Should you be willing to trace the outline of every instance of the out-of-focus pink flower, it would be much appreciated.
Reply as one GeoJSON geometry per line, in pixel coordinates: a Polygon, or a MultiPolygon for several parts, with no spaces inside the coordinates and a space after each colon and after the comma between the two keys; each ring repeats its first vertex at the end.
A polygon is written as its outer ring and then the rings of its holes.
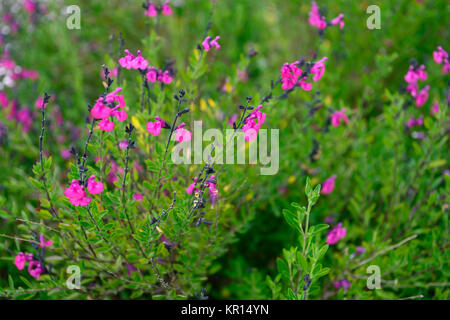
{"type": "Polygon", "coordinates": [[[155,117],[156,121],[154,122],[149,121],[147,124],[147,131],[154,136],[156,136],[160,135],[161,131],[161,128],[164,127],[164,121],[159,117],[155,117]]]}
{"type": "Polygon", "coordinates": [[[327,57],[323,57],[323,58],[316,62],[313,66],[310,71],[310,73],[314,74],[313,81],[317,81],[320,80],[323,75],[325,71],[325,66],[324,62],[328,59],[327,57]]]}
{"type": "Polygon", "coordinates": [[[127,49],[123,51],[127,54],[126,56],[119,59],[119,64],[123,67],[127,69],[145,70],[146,69],[148,65],[148,61],[142,57],[141,53],[138,49],[137,55],[136,57],[130,53],[131,52],[127,49]]]}
{"type": "Polygon", "coordinates": [[[63,149],[62,148],[61,153],[62,158],[66,160],[70,158],[71,156],[71,154],[69,150],[67,149],[63,149]]]}
{"type": "Polygon", "coordinates": [[[219,50],[221,47],[218,42],[218,41],[220,38],[220,36],[216,36],[213,40],[211,36],[207,36],[202,43],[202,45],[205,51],[209,51],[212,47],[215,47],[216,50],[219,50]]]}
{"type": "Polygon", "coordinates": [[[108,132],[114,130],[115,125],[114,122],[111,121],[105,118],[99,122],[98,126],[100,129],[100,130],[108,132]]]}
{"type": "Polygon", "coordinates": [[[23,270],[27,261],[31,261],[33,258],[33,254],[24,254],[23,252],[19,252],[19,253],[15,258],[14,263],[19,270],[23,270]]]}
{"type": "Polygon", "coordinates": [[[429,95],[429,91],[430,87],[428,85],[421,90],[420,90],[415,98],[416,98],[416,105],[417,107],[421,107],[425,104],[427,100],[429,95]]]}
{"type": "Polygon", "coordinates": [[[327,25],[325,18],[321,14],[318,6],[316,2],[314,1],[313,0],[311,9],[309,13],[309,17],[308,21],[310,25],[317,27],[319,29],[325,29],[327,25]]]}
{"type": "Polygon", "coordinates": [[[342,223],[340,223],[334,227],[329,233],[327,237],[326,243],[330,245],[334,245],[335,244],[341,239],[345,237],[346,233],[346,229],[342,227],[342,223]]]}
{"type": "Polygon", "coordinates": [[[15,116],[18,123],[19,122],[22,126],[22,131],[26,133],[29,132],[32,125],[33,120],[31,112],[29,109],[21,109],[21,110],[17,112],[15,116]]]}
{"type": "Polygon", "coordinates": [[[438,64],[440,64],[446,60],[448,60],[448,53],[440,46],[438,46],[436,51],[433,52],[433,57],[434,61],[438,64]]]}
{"type": "Polygon", "coordinates": [[[171,8],[169,3],[171,2],[167,1],[162,5],[162,14],[168,16],[168,15],[172,15],[173,11],[172,13],[172,8],[171,8]]]}
{"type": "Polygon", "coordinates": [[[357,246],[356,251],[355,253],[359,255],[364,253],[366,250],[363,246],[357,246]]]}
{"type": "Polygon", "coordinates": [[[336,111],[330,116],[331,120],[331,125],[334,127],[336,127],[340,125],[341,124],[341,120],[343,120],[343,122],[348,123],[349,120],[348,117],[345,112],[346,112],[346,108],[343,108],[342,110],[336,111]]]}
{"type": "Polygon", "coordinates": [[[350,287],[352,283],[349,281],[345,279],[340,280],[335,282],[333,282],[334,287],[337,289],[343,288],[346,292],[350,287]]]}
{"type": "Polygon", "coordinates": [[[151,67],[148,71],[146,75],[147,81],[152,83],[156,82],[158,76],[158,72],[155,68],[151,67]]]}
{"type": "Polygon", "coordinates": [[[43,109],[42,108],[44,105],[44,109],[47,105],[47,103],[43,105],[44,100],[43,97],[40,96],[40,98],[39,96],[35,102],[35,107],[39,109],[43,109]]]}
{"type": "Polygon", "coordinates": [[[0,105],[2,108],[6,108],[8,107],[10,102],[8,98],[8,97],[5,92],[0,92],[0,105]]]}
{"type": "Polygon", "coordinates": [[[34,261],[30,261],[28,269],[29,274],[33,277],[37,279],[40,279],[40,275],[46,271],[39,261],[33,260],[34,261]]]}
{"type": "Polygon", "coordinates": [[[340,14],[330,22],[332,26],[333,25],[339,25],[340,29],[343,29],[345,24],[343,20],[344,18],[344,14],[340,13],[342,14],[340,14]]]}
{"type": "Polygon", "coordinates": [[[88,178],[87,183],[87,188],[90,193],[94,195],[103,192],[104,188],[104,184],[102,182],[96,181],[95,180],[95,175],[92,175],[88,178]]]}
{"type": "Polygon", "coordinates": [[[188,194],[192,194],[194,190],[198,179],[196,178],[198,177],[194,177],[193,181],[194,181],[187,189],[186,187],[186,191],[188,194]]]}
{"type": "Polygon", "coordinates": [[[29,14],[31,14],[35,12],[36,10],[36,3],[34,1],[30,0],[25,0],[23,5],[25,10],[29,14]]]}
{"type": "Polygon", "coordinates": [[[67,198],[68,198],[72,205],[77,206],[86,206],[91,202],[91,198],[87,196],[83,186],[80,185],[78,180],[72,180],[70,187],[66,189],[64,193],[67,198]]]}
{"type": "Polygon", "coordinates": [[[41,233],[40,236],[40,247],[43,248],[52,246],[53,242],[52,240],[45,241],[44,237],[41,233]]]}
{"type": "Polygon", "coordinates": [[[144,198],[142,194],[136,193],[134,194],[133,195],[133,199],[136,201],[143,201],[144,198]]]}
{"type": "Polygon", "coordinates": [[[156,17],[158,13],[156,7],[153,2],[150,1],[148,4],[148,7],[145,13],[146,16],[151,17],[156,17]]]}
{"type": "Polygon", "coordinates": [[[439,113],[440,109],[439,103],[436,101],[432,106],[430,110],[430,113],[434,116],[435,116],[439,113]]]}
{"type": "Polygon", "coordinates": [[[119,143],[119,147],[121,150],[125,150],[128,146],[129,145],[127,140],[124,140],[119,143]]]}
{"type": "Polygon", "coordinates": [[[233,114],[230,118],[228,122],[229,125],[232,126],[234,125],[232,124],[236,122],[234,121],[236,121],[238,116],[237,114],[233,114]]]}
{"type": "Polygon", "coordinates": [[[335,181],[337,177],[337,175],[332,175],[332,176],[325,180],[322,186],[321,193],[323,194],[327,194],[331,193],[334,189],[335,185],[335,181]]]}
{"type": "Polygon", "coordinates": [[[179,125],[175,131],[175,140],[179,142],[186,142],[191,140],[192,136],[192,132],[191,132],[183,127],[185,127],[185,123],[183,123],[179,125]]]}
{"type": "Polygon", "coordinates": [[[247,70],[243,70],[237,69],[237,75],[238,79],[245,83],[246,82],[248,81],[248,72],[247,70]]]}
{"type": "Polygon", "coordinates": [[[422,115],[415,119],[413,115],[408,121],[407,123],[407,127],[410,128],[414,126],[422,126],[423,124],[423,115],[422,115]]]}

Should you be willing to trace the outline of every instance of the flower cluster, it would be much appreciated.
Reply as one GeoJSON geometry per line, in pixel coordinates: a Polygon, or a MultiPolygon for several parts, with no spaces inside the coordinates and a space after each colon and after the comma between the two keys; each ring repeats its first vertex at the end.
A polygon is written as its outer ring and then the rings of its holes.
{"type": "Polygon", "coordinates": [[[207,36],[202,43],[202,46],[205,51],[209,51],[212,47],[215,47],[216,50],[219,50],[221,47],[218,41],[220,38],[220,36],[216,36],[214,39],[210,36],[207,36]]]}
{"type": "Polygon", "coordinates": [[[436,51],[433,52],[433,57],[434,61],[438,64],[443,64],[442,72],[444,75],[450,72],[450,64],[448,60],[449,57],[447,52],[440,46],[438,46],[436,51]]]}
{"type": "Polygon", "coordinates": [[[166,122],[158,116],[155,116],[156,121],[154,122],[149,121],[147,124],[147,131],[154,136],[159,136],[162,128],[170,128],[167,124],[166,126],[166,122]]]}
{"type": "MultiPolygon", "coordinates": [[[[77,206],[85,206],[89,205],[92,199],[86,195],[84,186],[80,184],[80,180],[72,180],[71,186],[65,190],[64,195],[68,198],[72,205],[77,206]]],[[[95,180],[95,175],[91,175],[87,180],[87,188],[89,192],[93,195],[103,192],[104,188],[104,184],[95,180]]]]}
{"type": "Polygon", "coordinates": [[[414,126],[422,126],[423,124],[423,120],[424,116],[422,115],[415,119],[413,115],[408,121],[407,123],[407,127],[410,128],[414,126]]]}
{"type": "Polygon", "coordinates": [[[329,233],[327,236],[326,244],[333,245],[337,243],[338,241],[346,236],[346,228],[344,228],[342,227],[342,223],[338,223],[329,233]]]}
{"type": "Polygon", "coordinates": [[[169,1],[165,1],[162,6],[159,6],[155,5],[152,1],[148,1],[150,2],[144,4],[143,6],[146,10],[145,15],[149,17],[157,17],[158,13],[160,13],[167,16],[172,14],[173,12],[169,1]]]}
{"type": "MultiPolygon", "coordinates": [[[[39,260],[39,256],[37,261],[31,253],[27,253],[19,252],[19,254],[15,257],[14,262],[15,266],[20,270],[24,270],[26,262],[29,262],[28,269],[29,274],[34,278],[39,279],[41,274],[47,272],[44,266],[39,260]]],[[[44,236],[41,234],[39,238],[40,241],[39,246],[40,248],[44,249],[53,245],[53,241],[51,240],[45,241],[44,236]]]]}
{"type": "Polygon", "coordinates": [[[149,67],[147,71],[146,76],[147,81],[151,83],[155,83],[157,81],[160,83],[166,84],[170,84],[173,80],[173,76],[171,71],[169,70],[164,70],[157,69],[153,67],[149,67]]]}
{"type": "Polygon", "coordinates": [[[344,14],[339,14],[336,18],[332,19],[329,23],[327,23],[326,18],[322,15],[318,6],[316,2],[314,1],[313,0],[311,9],[309,13],[309,17],[308,21],[310,25],[314,26],[321,30],[325,29],[327,26],[332,25],[339,25],[340,29],[344,29],[344,24],[343,17],[344,19],[344,14]]]}
{"type": "Polygon", "coordinates": [[[262,105],[260,105],[255,109],[246,117],[245,122],[242,128],[244,132],[244,136],[245,140],[249,142],[255,140],[257,137],[258,132],[261,127],[261,125],[265,122],[266,114],[260,111],[262,107],[262,105]]]}
{"type": "Polygon", "coordinates": [[[118,88],[110,93],[98,98],[94,106],[90,111],[92,116],[96,119],[101,119],[98,126],[103,131],[111,131],[114,129],[115,125],[113,121],[109,120],[109,117],[115,117],[118,121],[122,122],[127,119],[127,114],[125,110],[125,101],[123,96],[118,94],[123,88],[118,88]],[[117,103],[117,105],[114,104],[117,103]]]}
{"type": "Polygon", "coordinates": [[[428,92],[430,88],[429,86],[425,86],[423,89],[419,90],[418,81],[425,81],[427,78],[427,73],[424,65],[418,66],[411,65],[409,69],[404,78],[408,85],[406,89],[408,93],[410,93],[413,98],[415,98],[417,107],[422,107],[428,99],[428,92]]]}
{"type": "MultiPolygon", "coordinates": [[[[302,69],[300,69],[300,61],[296,61],[292,63],[285,63],[281,69],[281,74],[282,90],[291,90],[296,86],[300,86],[303,90],[308,91],[312,89],[312,83],[306,82],[308,72],[304,72],[307,74],[304,74],[302,69]]],[[[325,66],[324,62],[329,58],[324,57],[318,61],[309,69],[309,73],[314,75],[312,79],[315,82],[319,81],[322,77],[325,71],[325,66]]]]}

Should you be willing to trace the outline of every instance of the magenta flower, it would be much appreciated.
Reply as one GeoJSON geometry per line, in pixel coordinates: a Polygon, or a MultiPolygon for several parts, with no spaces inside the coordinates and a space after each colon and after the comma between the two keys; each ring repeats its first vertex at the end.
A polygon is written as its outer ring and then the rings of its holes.
{"type": "Polygon", "coordinates": [[[422,126],[423,124],[423,114],[416,119],[413,117],[410,118],[407,123],[407,127],[410,128],[414,126],[422,126]]]}
{"type": "Polygon", "coordinates": [[[358,255],[362,254],[367,250],[362,246],[357,246],[356,250],[356,254],[358,255]]]}
{"type": "Polygon", "coordinates": [[[346,233],[346,229],[342,227],[342,223],[340,223],[334,227],[329,233],[327,237],[326,243],[330,245],[334,245],[335,244],[341,239],[345,237],[346,233]]]}
{"type": "Polygon", "coordinates": [[[246,119],[242,129],[244,132],[244,137],[246,141],[251,142],[249,141],[254,141],[257,137],[258,132],[262,124],[265,122],[266,114],[260,111],[263,105],[259,105],[258,107],[254,109],[246,119]]]}
{"type": "Polygon", "coordinates": [[[342,110],[336,111],[330,116],[331,120],[331,124],[333,127],[337,127],[338,126],[343,122],[348,123],[349,120],[348,117],[345,112],[346,112],[346,108],[343,108],[342,110]]]}
{"type": "Polygon", "coordinates": [[[207,36],[202,43],[202,45],[205,51],[209,51],[212,47],[215,47],[216,50],[219,50],[221,47],[218,42],[218,41],[220,38],[220,36],[216,36],[213,40],[211,36],[207,36]]]}
{"type": "Polygon", "coordinates": [[[158,121],[153,122],[149,121],[147,124],[147,131],[154,136],[156,136],[160,135],[161,131],[161,128],[164,127],[164,122],[161,118],[157,117],[154,118],[158,121]]]}
{"type": "Polygon", "coordinates": [[[65,190],[64,195],[68,198],[72,205],[77,206],[86,206],[91,202],[91,198],[87,196],[83,186],[80,185],[78,180],[72,180],[72,183],[70,187],[65,190]]]}
{"type": "MultiPolygon", "coordinates": [[[[39,96],[35,102],[35,107],[39,109],[42,109],[43,104],[44,100],[43,97],[40,96],[40,98],[39,96]]],[[[47,102],[44,106],[44,109],[47,105],[47,102]]]]}
{"type": "Polygon", "coordinates": [[[196,178],[198,177],[194,177],[193,181],[194,181],[187,189],[186,187],[186,191],[188,194],[192,194],[194,190],[198,179],[196,178]]]}
{"type": "Polygon", "coordinates": [[[23,4],[25,11],[30,14],[34,13],[36,10],[36,3],[34,1],[30,0],[25,0],[23,4]]]}
{"type": "Polygon", "coordinates": [[[192,136],[192,132],[191,132],[184,128],[185,127],[185,123],[181,123],[177,128],[175,131],[175,140],[179,142],[183,142],[184,141],[186,142],[191,140],[192,136]]]}
{"type": "Polygon", "coordinates": [[[104,184],[101,182],[95,181],[95,175],[92,175],[88,178],[87,183],[87,188],[90,193],[94,195],[103,192],[104,188],[104,184]]]}
{"type": "Polygon", "coordinates": [[[321,15],[320,10],[316,2],[314,1],[313,0],[311,9],[309,13],[309,17],[308,21],[310,25],[317,27],[319,29],[325,29],[327,25],[325,18],[321,15]]]}
{"type": "Polygon", "coordinates": [[[421,107],[425,104],[427,100],[429,95],[429,91],[430,87],[428,85],[421,90],[420,90],[415,98],[416,100],[416,105],[417,107],[421,107]]]}
{"type": "Polygon", "coordinates": [[[436,101],[433,105],[430,110],[430,113],[434,116],[435,116],[439,113],[440,109],[439,103],[436,101]]]}
{"type": "Polygon", "coordinates": [[[29,262],[28,271],[31,276],[37,279],[40,279],[40,275],[46,271],[39,261],[34,260],[29,262]]]}
{"type": "Polygon", "coordinates": [[[325,66],[324,62],[328,59],[327,57],[323,57],[323,58],[314,64],[310,71],[310,73],[314,74],[313,81],[316,82],[321,79],[325,71],[325,66]]]}
{"type": "Polygon", "coordinates": [[[156,17],[158,13],[157,12],[156,6],[152,3],[154,2],[149,2],[148,5],[147,11],[145,13],[146,16],[151,17],[156,17]]]}
{"type": "Polygon", "coordinates": [[[112,110],[103,103],[103,98],[99,98],[96,102],[94,106],[91,110],[91,115],[96,119],[104,119],[108,118],[111,114],[112,110]]]}
{"type": "Polygon", "coordinates": [[[343,288],[346,292],[350,287],[352,283],[349,281],[345,279],[340,280],[335,282],[333,282],[334,287],[337,289],[343,288]]]}
{"type": "Polygon", "coordinates": [[[158,76],[158,72],[155,68],[151,67],[148,71],[146,75],[147,81],[152,83],[156,82],[158,76]]]}
{"type": "Polygon", "coordinates": [[[104,119],[99,122],[98,126],[100,129],[100,130],[108,132],[113,130],[115,126],[114,122],[111,121],[107,119],[104,119]]]}
{"type": "Polygon", "coordinates": [[[340,14],[330,22],[332,26],[333,25],[339,25],[340,29],[343,29],[345,24],[343,20],[344,16],[344,14],[340,13],[342,14],[340,14]]]}
{"type": "Polygon", "coordinates": [[[27,261],[31,261],[33,258],[33,254],[24,254],[23,252],[19,252],[19,253],[15,258],[14,263],[19,270],[23,270],[27,261]]]}
{"type": "Polygon", "coordinates": [[[322,194],[330,194],[334,189],[335,185],[335,181],[337,177],[337,175],[332,175],[332,176],[325,180],[323,183],[321,191],[322,194]]]}
{"type": "Polygon", "coordinates": [[[446,60],[448,60],[448,53],[440,46],[438,46],[436,51],[433,52],[433,57],[434,61],[438,64],[442,64],[446,60]]]}
{"type": "Polygon", "coordinates": [[[169,4],[171,2],[167,1],[162,5],[162,14],[168,16],[168,15],[172,15],[172,9],[169,4]]]}
{"type": "Polygon", "coordinates": [[[142,194],[135,193],[134,195],[133,193],[133,199],[136,201],[143,201],[144,198],[142,194]]]}
{"type": "Polygon", "coordinates": [[[138,49],[137,55],[136,57],[130,53],[131,52],[127,49],[123,51],[127,54],[126,56],[119,59],[119,64],[123,67],[127,69],[145,70],[146,69],[148,65],[148,61],[142,57],[141,53],[138,49]]]}
{"type": "Polygon", "coordinates": [[[53,241],[51,240],[45,241],[44,237],[41,233],[40,238],[40,246],[41,248],[50,247],[53,243],[53,241]]]}
{"type": "Polygon", "coordinates": [[[8,98],[8,97],[5,92],[0,92],[0,105],[2,108],[6,108],[8,107],[10,102],[8,98]]]}

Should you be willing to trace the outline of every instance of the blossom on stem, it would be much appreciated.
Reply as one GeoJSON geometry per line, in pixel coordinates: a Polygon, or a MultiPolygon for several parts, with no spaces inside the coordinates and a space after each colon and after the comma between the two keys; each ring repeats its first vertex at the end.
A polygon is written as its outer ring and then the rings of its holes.
{"type": "Polygon", "coordinates": [[[18,252],[20,253],[15,257],[14,262],[14,263],[19,270],[23,270],[27,261],[31,261],[33,258],[33,254],[26,254],[22,252],[18,252]]]}
{"type": "Polygon", "coordinates": [[[111,121],[105,118],[99,122],[98,126],[100,129],[100,130],[108,132],[114,130],[115,125],[114,122],[111,121]]]}
{"type": "Polygon", "coordinates": [[[168,15],[172,15],[173,11],[172,13],[172,8],[170,7],[170,3],[169,1],[165,1],[165,2],[162,6],[162,14],[168,16],[168,15]]]}
{"type": "Polygon", "coordinates": [[[334,127],[336,127],[340,125],[341,124],[341,120],[346,123],[348,123],[349,120],[348,117],[345,112],[346,112],[346,108],[343,108],[343,109],[336,111],[330,116],[331,120],[331,125],[334,127]]]}
{"type": "Polygon", "coordinates": [[[345,237],[346,233],[346,229],[342,227],[342,223],[340,223],[337,225],[328,233],[326,243],[330,245],[334,245],[335,244],[341,239],[345,237]]]}
{"type": "Polygon", "coordinates": [[[321,193],[324,194],[330,194],[334,189],[335,185],[335,181],[337,177],[337,175],[332,175],[332,176],[325,180],[322,186],[321,193]]]}
{"type": "Polygon", "coordinates": [[[53,241],[51,240],[45,241],[44,237],[41,233],[40,235],[40,246],[41,248],[50,247],[53,243],[53,241]]]}
{"type": "Polygon", "coordinates": [[[219,50],[221,47],[218,41],[220,38],[220,36],[216,36],[213,40],[211,36],[207,36],[202,43],[204,50],[208,52],[212,47],[215,47],[216,50],[219,50]]]}
{"type": "Polygon", "coordinates": [[[95,175],[92,175],[88,178],[87,183],[87,188],[90,193],[94,195],[103,192],[104,188],[104,184],[102,182],[96,181],[95,180],[95,175]]]}
{"type": "Polygon", "coordinates": [[[156,136],[160,135],[161,131],[161,128],[164,127],[165,122],[159,117],[157,116],[155,117],[156,121],[154,122],[149,121],[147,124],[147,131],[154,136],[156,136]]]}
{"type": "Polygon", "coordinates": [[[185,127],[185,123],[181,123],[177,128],[175,131],[175,140],[179,142],[183,142],[184,141],[186,142],[191,140],[192,136],[192,132],[191,132],[183,127],[185,127]]]}
{"type": "Polygon", "coordinates": [[[249,141],[254,141],[257,137],[258,132],[261,127],[261,125],[265,122],[266,114],[260,111],[263,105],[259,105],[258,107],[254,109],[246,119],[242,129],[244,132],[244,137],[246,141],[251,142],[249,141]]]}
{"type": "Polygon", "coordinates": [[[70,187],[65,190],[64,195],[68,198],[72,205],[77,206],[86,206],[91,202],[91,198],[87,196],[83,186],[81,186],[79,181],[77,180],[72,180],[70,187]]]}
{"type": "Polygon", "coordinates": [[[46,271],[39,261],[34,260],[29,262],[28,271],[31,276],[37,279],[40,279],[40,275],[46,271]]]}

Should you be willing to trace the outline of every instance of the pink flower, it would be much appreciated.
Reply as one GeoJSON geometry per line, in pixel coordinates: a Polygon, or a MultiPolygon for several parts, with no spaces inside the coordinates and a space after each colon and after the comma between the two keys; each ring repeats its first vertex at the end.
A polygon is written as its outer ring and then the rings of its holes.
{"type": "Polygon", "coordinates": [[[448,60],[446,59],[445,59],[443,68],[442,69],[442,74],[446,75],[446,74],[450,72],[450,64],[448,60]]]}
{"type": "Polygon", "coordinates": [[[443,62],[447,59],[448,59],[448,53],[440,46],[438,46],[436,51],[433,52],[433,58],[437,64],[441,64],[443,62]]]}
{"type": "Polygon", "coordinates": [[[236,122],[234,121],[236,121],[238,116],[237,114],[233,114],[230,118],[228,122],[229,125],[232,126],[234,125],[232,124],[236,122]]]}
{"type": "Polygon", "coordinates": [[[417,95],[415,98],[416,98],[416,105],[417,107],[421,107],[425,104],[427,100],[429,95],[429,91],[430,87],[428,85],[422,89],[417,95]]]}
{"type": "Polygon", "coordinates": [[[114,130],[115,125],[114,122],[111,121],[107,119],[104,119],[100,121],[98,125],[100,129],[100,130],[108,132],[114,130]]]}
{"type": "Polygon", "coordinates": [[[440,109],[439,103],[436,101],[433,105],[430,110],[430,113],[434,116],[435,116],[439,113],[440,109]]]}
{"type": "Polygon", "coordinates": [[[332,176],[325,180],[322,186],[321,194],[328,194],[332,192],[335,186],[335,181],[337,177],[337,175],[332,175],[332,176]]]}
{"type": "Polygon", "coordinates": [[[198,177],[194,177],[193,181],[194,181],[187,189],[186,187],[186,191],[188,194],[192,194],[196,185],[198,179],[196,178],[198,177]]]}
{"type": "Polygon", "coordinates": [[[281,71],[282,90],[289,90],[295,87],[297,84],[299,76],[301,76],[302,72],[302,70],[296,66],[299,64],[299,61],[296,61],[292,63],[286,63],[282,66],[281,71]]]}
{"type": "Polygon", "coordinates": [[[125,150],[128,146],[129,145],[127,140],[124,140],[119,143],[119,147],[121,150],[125,150]]]}
{"type": "Polygon", "coordinates": [[[23,252],[19,252],[19,253],[15,258],[15,259],[14,263],[19,270],[23,270],[25,266],[25,262],[27,261],[31,261],[33,257],[33,255],[31,254],[24,254],[23,252]]]}
{"type": "Polygon", "coordinates": [[[103,98],[99,98],[96,102],[94,106],[91,110],[91,114],[94,118],[99,119],[104,119],[108,118],[111,114],[111,109],[104,104],[103,102],[103,98]]]}
{"type": "Polygon", "coordinates": [[[71,154],[69,150],[67,149],[63,149],[62,148],[61,153],[62,158],[66,160],[70,158],[71,156],[71,154]]]}
{"type": "Polygon", "coordinates": [[[422,115],[416,119],[413,117],[410,118],[407,123],[407,127],[410,128],[414,126],[422,126],[423,124],[423,115],[422,115]]]}
{"type": "Polygon", "coordinates": [[[169,84],[171,83],[173,79],[169,72],[167,70],[162,73],[161,71],[158,75],[158,81],[163,83],[165,84],[169,84]]]}
{"type": "Polygon", "coordinates": [[[343,110],[336,111],[330,116],[331,120],[331,123],[333,127],[336,127],[340,125],[342,120],[346,123],[348,123],[349,120],[348,117],[345,112],[346,112],[346,108],[341,109],[343,110]]]}
{"type": "Polygon", "coordinates": [[[192,133],[184,128],[185,127],[185,123],[183,123],[179,125],[175,131],[175,137],[176,141],[181,142],[186,141],[184,142],[190,141],[192,137],[192,133]]]}
{"type": "Polygon", "coordinates": [[[344,14],[340,13],[342,14],[340,14],[335,18],[331,21],[331,25],[335,25],[339,24],[340,29],[343,29],[344,28],[344,24],[343,17],[344,19],[344,14]]]}
{"type": "Polygon", "coordinates": [[[298,84],[300,85],[302,89],[306,91],[310,91],[312,88],[312,83],[305,82],[306,78],[305,76],[304,78],[300,80],[298,84]]]}
{"type": "MultiPolygon", "coordinates": [[[[43,97],[38,97],[35,103],[35,107],[39,109],[42,109],[43,104],[44,100],[43,97]]],[[[44,106],[44,109],[47,105],[47,102],[44,106]]]]}
{"type": "Polygon", "coordinates": [[[173,13],[171,8],[169,4],[169,1],[166,1],[162,6],[162,14],[167,16],[168,15],[172,15],[172,13],[173,13]]]}
{"type": "Polygon", "coordinates": [[[340,280],[335,282],[333,282],[333,284],[336,289],[340,289],[342,287],[346,292],[349,289],[352,283],[349,281],[345,279],[340,280]]]}
{"type": "Polygon", "coordinates": [[[72,205],[77,206],[86,206],[91,202],[91,198],[87,196],[83,186],[80,185],[78,180],[72,180],[72,183],[70,187],[65,190],[64,195],[68,198],[72,205]]]}
{"type": "Polygon", "coordinates": [[[142,194],[141,194],[135,193],[137,194],[133,194],[133,199],[137,201],[143,201],[144,198],[142,194]]]}
{"type": "Polygon", "coordinates": [[[119,59],[119,64],[123,67],[127,69],[145,70],[146,69],[148,65],[148,61],[143,58],[140,51],[137,52],[137,56],[135,57],[127,49],[123,51],[127,54],[126,56],[119,59]]]}
{"type": "Polygon", "coordinates": [[[146,75],[147,81],[152,83],[156,82],[158,76],[158,72],[155,68],[151,67],[147,73],[146,75]]]}
{"type": "Polygon", "coordinates": [[[158,121],[153,122],[149,121],[147,124],[147,131],[154,136],[156,136],[160,135],[161,131],[161,128],[164,127],[164,122],[161,118],[157,117],[154,118],[158,121]]]}
{"type": "Polygon", "coordinates": [[[251,142],[249,141],[254,141],[257,137],[258,132],[262,124],[265,122],[266,114],[260,111],[263,105],[259,105],[258,107],[254,109],[246,119],[242,129],[244,132],[244,137],[246,141],[251,142]]]}
{"type": "Polygon", "coordinates": [[[314,74],[313,81],[317,82],[316,81],[320,80],[323,75],[325,70],[325,66],[324,62],[328,59],[327,57],[323,57],[323,58],[314,64],[310,71],[310,73],[314,74]]]}
{"type": "Polygon", "coordinates": [[[220,36],[217,36],[212,40],[211,41],[212,37],[208,36],[207,36],[202,43],[202,45],[205,51],[208,51],[212,48],[210,47],[215,47],[216,50],[218,50],[221,48],[218,42],[218,41],[220,38],[220,36]]]}
{"type": "Polygon", "coordinates": [[[340,223],[332,229],[329,233],[327,237],[326,243],[330,245],[334,245],[335,244],[341,239],[345,237],[346,233],[346,229],[344,228],[342,228],[342,223],[340,223]]]}
{"type": "Polygon", "coordinates": [[[156,7],[153,3],[154,2],[149,2],[148,5],[147,12],[146,10],[145,15],[151,17],[155,17],[157,16],[157,12],[156,7]]]}
{"type": "Polygon", "coordinates": [[[308,20],[310,25],[315,26],[320,29],[325,29],[327,24],[326,23],[325,17],[321,16],[319,8],[316,3],[315,0],[314,2],[313,0],[311,9],[309,13],[309,20],[308,20]]]}
{"type": "Polygon", "coordinates": [[[127,112],[124,110],[116,110],[112,112],[112,116],[116,117],[118,121],[122,122],[126,120],[127,118],[127,112]]]}
{"type": "Polygon", "coordinates": [[[421,81],[425,81],[427,78],[427,72],[425,70],[425,66],[423,65],[421,65],[417,70],[416,72],[419,80],[421,81]]]}
{"type": "Polygon", "coordinates": [[[25,11],[30,14],[34,13],[36,9],[36,3],[34,1],[30,0],[25,0],[24,4],[23,4],[25,11]]]}
{"type": "Polygon", "coordinates": [[[40,238],[40,246],[41,248],[50,247],[53,243],[53,241],[51,240],[45,241],[44,237],[41,233],[40,238]]]}
{"type": "Polygon", "coordinates": [[[87,183],[87,188],[90,193],[94,195],[103,192],[104,188],[104,184],[101,182],[95,181],[95,175],[92,175],[88,178],[87,183]]]}
{"type": "Polygon", "coordinates": [[[8,107],[10,102],[5,92],[0,92],[0,105],[2,108],[6,108],[8,107]]]}
{"type": "Polygon", "coordinates": [[[34,260],[29,263],[28,271],[31,276],[37,279],[40,279],[40,275],[46,271],[39,261],[34,260]]]}

